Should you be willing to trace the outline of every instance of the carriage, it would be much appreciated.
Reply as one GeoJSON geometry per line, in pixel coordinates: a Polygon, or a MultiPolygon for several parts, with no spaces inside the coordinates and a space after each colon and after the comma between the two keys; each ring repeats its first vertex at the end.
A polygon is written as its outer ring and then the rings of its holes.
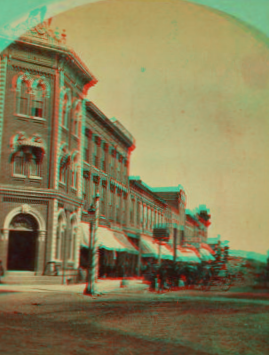
{"type": "Polygon", "coordinates": [[[228,291],[232,285],[233,281],[233,275],[229,273],[230,272],[226,269],[225,264],[221,263],[219,263],[211,266],[205,267],[199,281],[198,282],[198,288],[204,291],[208,291],[213,287],[219,287],[223,291],[228,291]]]}

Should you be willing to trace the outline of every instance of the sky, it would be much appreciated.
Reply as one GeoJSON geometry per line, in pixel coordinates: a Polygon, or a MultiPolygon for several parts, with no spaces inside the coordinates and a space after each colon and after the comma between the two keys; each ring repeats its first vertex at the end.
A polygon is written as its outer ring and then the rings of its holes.
{"type": "Polygon", "coordinates": [[[210,210],[212,223],[209,229],[209,238],[220,234],[223,240],[230,240],[230,248],[266,253],[268,249],[268,221],[269,193],[268,189],[269,173],[269,100],[269,48],[255,34],[241,24],[205,7],[182,1],[145,1],[109,0],[81,6],[56,16],[53,20],[53,26],[67,31],[67,44],[75,50],[98,80],[96,86],[90,89],[88,96],[109,118],[115,117],[135,136],[136,148],[131,157],[131,175],[139,175],[146,184],[153,187],[182,185],[187,195],[187,208],[192,209],[204,203],[210,210]]]}

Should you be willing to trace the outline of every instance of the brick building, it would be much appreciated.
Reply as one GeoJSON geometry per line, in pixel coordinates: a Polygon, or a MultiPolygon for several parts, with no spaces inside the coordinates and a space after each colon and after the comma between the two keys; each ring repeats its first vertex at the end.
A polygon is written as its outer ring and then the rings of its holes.
{"type": "MultiPolygon", "coordinates": [[[[54,33],[50,28],[50,20],[28,31],[24,36],[17,39],[1,54],[0,61],[0,247],[0,256],[7,271],[29,271],[36,275],[49,274],[56,265],[59,270],[77,270],[89,243],[88,210],[97,192],[100,191],[100,225],[98,229],[99,261],[99,276],[118,274],[123,277],[123,265],[130,275],[139,273],[142,258],[150,254],[156,257],[156,244],[153,243],[152,232],[155,225],[166,224],[170,231],[170,247],[184,242],[186,196],[182,187],[170,188],[150,188],[138,178],[129,178],[129,169],[131,153],[135,146],[135,140],[117,119],[110,119],[93,103],[86,99],[86,95],[91,87],[97,83],[96,79],[79,57],[65,43],[65,34],[54,33]]],[[[171,249],[163,248],[163,258],[172,259],[171,249]]],[[[10,34],[16,36],[16,29],[10,34]]]]}

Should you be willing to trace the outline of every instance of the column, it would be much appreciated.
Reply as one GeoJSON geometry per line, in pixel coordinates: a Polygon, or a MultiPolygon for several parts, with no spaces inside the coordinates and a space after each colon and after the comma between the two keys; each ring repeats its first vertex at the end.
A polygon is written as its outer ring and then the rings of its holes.
{"type": "Polygon", "coordinates": [[[45,267],[45,249],[46,235],[46,231],[39,231],[38,233],[37,244],[36,257],[35,274],[38,275],[43,275],[45,267]]]}
{"type": "Polygon", "coordinates": [[[1,233],[0,246],[0,258],[2,261],[4,269],[7,270],[7,263],[8,249],[8,245],[9,229],[3,229],[1,233]]]}
{"type": "Polygon", "coordinates": [[[50,237],[48,241],[47,250],[51,252],[47,254],[46,262],[54,261],[55,257],[56,241],[56,237],[58,222],[58,201],[57,199],[53,199],[52,214],[53,221],[52,228],[52,232],[50,237]]]}
{"type": "Polygon", "coordinates": [[[55,83],[55,116],[54,114],[55,120],[53,126],[54,127],[53,138],[51,141],[54,146],[52,149],[57,153],[54,156],[54,163],[53,161],[54,169],[51,170],[54,172],[54,188],[57,189],[59,188],[59,162],[61,154],[61,136],[62,130],[60,122],[62,115],[63,102],[65,93],[64,88],[64,75],[63,62],[60,62],[60,67],[56,70],[55,83]]]}
{"type": "Polygon", "coordinates": [[[72,230],[70,222],[70,208],[66,208],[65,210],[66,216],[66,227],[64,233],[63,232],[64,237],[62,241],[63,244],[62,247],[63,252],[62,257],[62,283],[65,284],[67,283],[68,276],[68,272],[67,268],[68,264],[68,253],[70,237],[70,233],[72,233],[72,230]]]}

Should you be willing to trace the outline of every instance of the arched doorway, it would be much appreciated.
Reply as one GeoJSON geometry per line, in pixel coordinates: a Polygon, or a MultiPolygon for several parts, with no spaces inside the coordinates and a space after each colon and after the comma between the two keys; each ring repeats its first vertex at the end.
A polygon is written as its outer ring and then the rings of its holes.
{"type": "Polygon", "coordinates": [[[27,271],[35,271],[36,256],[38,235],[38,224],[36,219],[32,215],[24,213],[18,213],[12,220],[9,226],[8,253],[7,268],[8,270],[27,271]]]}

